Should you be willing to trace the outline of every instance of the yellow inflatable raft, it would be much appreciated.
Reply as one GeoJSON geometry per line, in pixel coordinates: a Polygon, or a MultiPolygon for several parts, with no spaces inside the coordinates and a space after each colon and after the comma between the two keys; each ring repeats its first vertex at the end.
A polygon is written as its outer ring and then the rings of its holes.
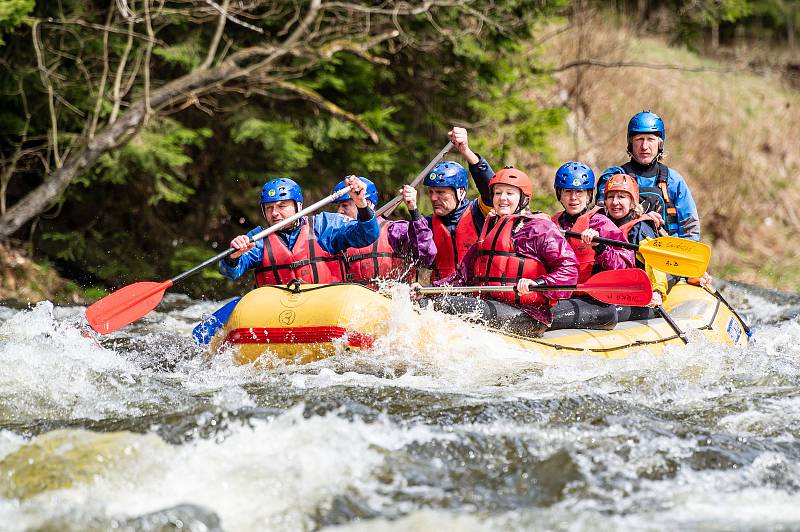
{"type": "MultiPolygon", "coordinates": [[[[327,357],[343,349],[369,349],[381,335],[387,335],[393,302],[374,290],[355,284],[301,285],[297,290],[278,285],[254,289],[240,300],[224,327],[216,334],[211,343],[212,354],[227,346],[235,349],[235,360],[242,364],[253,362],[268,353],[264,360],[305,363],[327,357]]],[[[541,354],[559,355],[581,353],[589,353],[605,357],[623,357],[635,350],[647,348],[657,353],[669,345],[679,345],[683,343],[666,322],[661,318],[620,323],[613,330],[603,331],[570,329],[547,332],[539,338],[522,337],[493,329],[486,329],[497,336],[498,341],[522,347],[541,354]]],[[[744,325],[729,308],[705,289],[682,283],[672,288],[664,307],[680,328],[692,337],[699,331],[708,341],[731,345],[746,346],[748,341],[744,325]]],[[[420,346],[430,334],[458,334],[447,330],[446,319],[438,323],[431,322],[419,339],[420,346]]]]}

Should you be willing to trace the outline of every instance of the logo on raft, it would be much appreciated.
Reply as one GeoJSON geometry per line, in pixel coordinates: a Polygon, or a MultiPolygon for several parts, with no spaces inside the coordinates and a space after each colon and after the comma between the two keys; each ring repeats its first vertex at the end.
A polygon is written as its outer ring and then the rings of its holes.
{"type": "Polygon", "coordinates": [[[292,310],[285,310],[280,313],[278,317],[279,322],[284,325],[291,325],[295,321],[296,313],[292,310]]]}
{"type": "Polygon", "coordinates": [[[735,344],[738,344],[740,338],[743,332],[743,330],[739,324],[735,321],[733,317],[730,317],[726,328],[726,331],[735,344]]]}

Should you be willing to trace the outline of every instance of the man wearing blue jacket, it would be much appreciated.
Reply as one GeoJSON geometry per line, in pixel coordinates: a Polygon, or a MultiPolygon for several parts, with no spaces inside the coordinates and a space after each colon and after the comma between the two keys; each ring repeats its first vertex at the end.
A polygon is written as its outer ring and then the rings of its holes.
{"type": "MultiPolygon", "coordinates": [[[[367,204],[366,187],[357,177],[351,176],[345,180],[358,210],[356,219],[351,219],[341,214],[324,212],[304,217],[256,242],[251,242],[250,237],[261,231],[260,226],[243,235],[239,235],[231,241],[230,246],[238,250],[219,262],[219,272],[228,279],[237,279],[250,269],[255,269],[256,286],[285,284],[296,278],[308,283],[327,283],[340,282],[345,279],[344,269],[339,252],[351,247],[359,248],[371,244],[378,238],[380,230],[374,212],[367,204]]],[[[279,178],[266,182],[261,192],[261,209],[268,226],[272,226],[292,216],[302,209],[303,196],[301,187],[291,179],[279,178]]]]}
{"type": "Polygon", "coordinates": [[[657,115],[646,110],[633,116],[629,121],[627,133],[628,144],[627,151],[631,157],[630,161],[620,166],[614,166],[604,170],[597,183],[597,203],[602,205],[605,183],[614,174],[626,174],[635,176],[639,187],[640,197],[645,213],[653,213],[653,219],[658,224],[663,224],[670,235],[700,241],[700,224],[698,212],[691,193],[685,180],[678,172],[661,162],[664,153],[665,129],[663,120],[657,115]]]}

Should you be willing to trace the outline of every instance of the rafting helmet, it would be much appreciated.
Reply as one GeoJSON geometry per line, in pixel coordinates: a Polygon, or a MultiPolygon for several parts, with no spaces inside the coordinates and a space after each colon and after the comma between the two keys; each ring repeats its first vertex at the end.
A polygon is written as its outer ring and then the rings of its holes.
{"type": "Polygon", "coordinates": [[[606,197],[610,191],[623,191],[628,193],[632,197],[633,201],[632,206],[635,206],[639,204],[639,189],[637,181],[635,177],[625,174],[615,174],[608,179],[605,185],[604,192],[604,197],[606,197]]]}
{"type": "Polygon", "coordinates": [[[273,203],[286,200],[292,200],[299,204],[303,203],[303,196],[301,187],[296,182],[291,179],[285,178],[276,178],[266,183],[261,190],[260,199],[260,204],[273,203]]]}
{"type": "Polygon", "coordinates": [[[554,181],[554,187],[556,198],[560,201],[561,190],[565,189],[590,190],[589,199],[591,203],[592,197],[592,193],[595,186],[595,176],[593,170],[586,164],[579,162],[572,161],[564,164],[556,170],[554,181]]]}
{"type": "Polygon", "coordinates": [[[494,185],[499,184],[504,184],[516,187],[521,191],[521,197],[515,213],[519,212],[529,204],[531,196],[533,192],[532,182],[527,174],[511,166],[506,166],[494,175],[489,182],[489,189],[493,192],[494,185]]]}
{"type": "Polygon", "coordinates": [[[453,161],[442,161],[436,165],[428,176],[424,179],[424,185],[430,187],[449,187],[456,190],[461,189],[466,189],[468,186],[468,174],[466,169],[458,163],[453,161]]]}
{"type": "Polygon", "coordinates": [[[662,141],[667,140],[667,135],[664,126],[664,121],[656,114],[649,111],[642,111],[633,115],[628,123],[628,140],[630,141],[631,137],[640,133],[651,133],[660,137],[662,141]]]}
{"type": "MultiPolygon", "coordinates": [[[[375,184],[370,180],[364,177],[357,176],[366,186],[366,199],[373,204],[374,207],[378,202],[378,190],[375,184]]],[[[347,186],[344,179],[333,187],[332,193],[335,193],[343,189],[347,186]]],[[[335,199],[336,203],[352,199],[351,194],[347,193],[335,199]]]]}

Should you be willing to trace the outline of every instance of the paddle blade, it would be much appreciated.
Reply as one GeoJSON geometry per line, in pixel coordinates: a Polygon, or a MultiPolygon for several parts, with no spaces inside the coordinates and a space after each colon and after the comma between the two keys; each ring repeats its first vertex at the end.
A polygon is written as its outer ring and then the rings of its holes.
{"type": "Polygon", "coordinates": [[[587,293],[597,300],[611,304],[631,306],[646,306],[652,300],[652,287],[649,279],[643,270],[636,268],[613,270],[604,271],[594,275],[588,279],[586,283],[577,285],[576,289],[587,293]]]}
{"type": "Polygon", "coordinates": [[[664,236],[650,240],[644,240],[639,243],[639,251],[647,264],[653,268],[670,274],[687,277],[701,277],[706,270],[710,259],[711,249],[708,245],[683,238],[664,236]]]}
{"type": "Polygon", "coordinates": [[[137,320],[155,308],[161,300],[166,289],[173,285],[172,281],[168,280],[160,283],[154,282],[139,282],[124,287],[112,293],[91,305],[86,309],[86,317],[91,327],[100,334],[108,334],[137,320]]]}

